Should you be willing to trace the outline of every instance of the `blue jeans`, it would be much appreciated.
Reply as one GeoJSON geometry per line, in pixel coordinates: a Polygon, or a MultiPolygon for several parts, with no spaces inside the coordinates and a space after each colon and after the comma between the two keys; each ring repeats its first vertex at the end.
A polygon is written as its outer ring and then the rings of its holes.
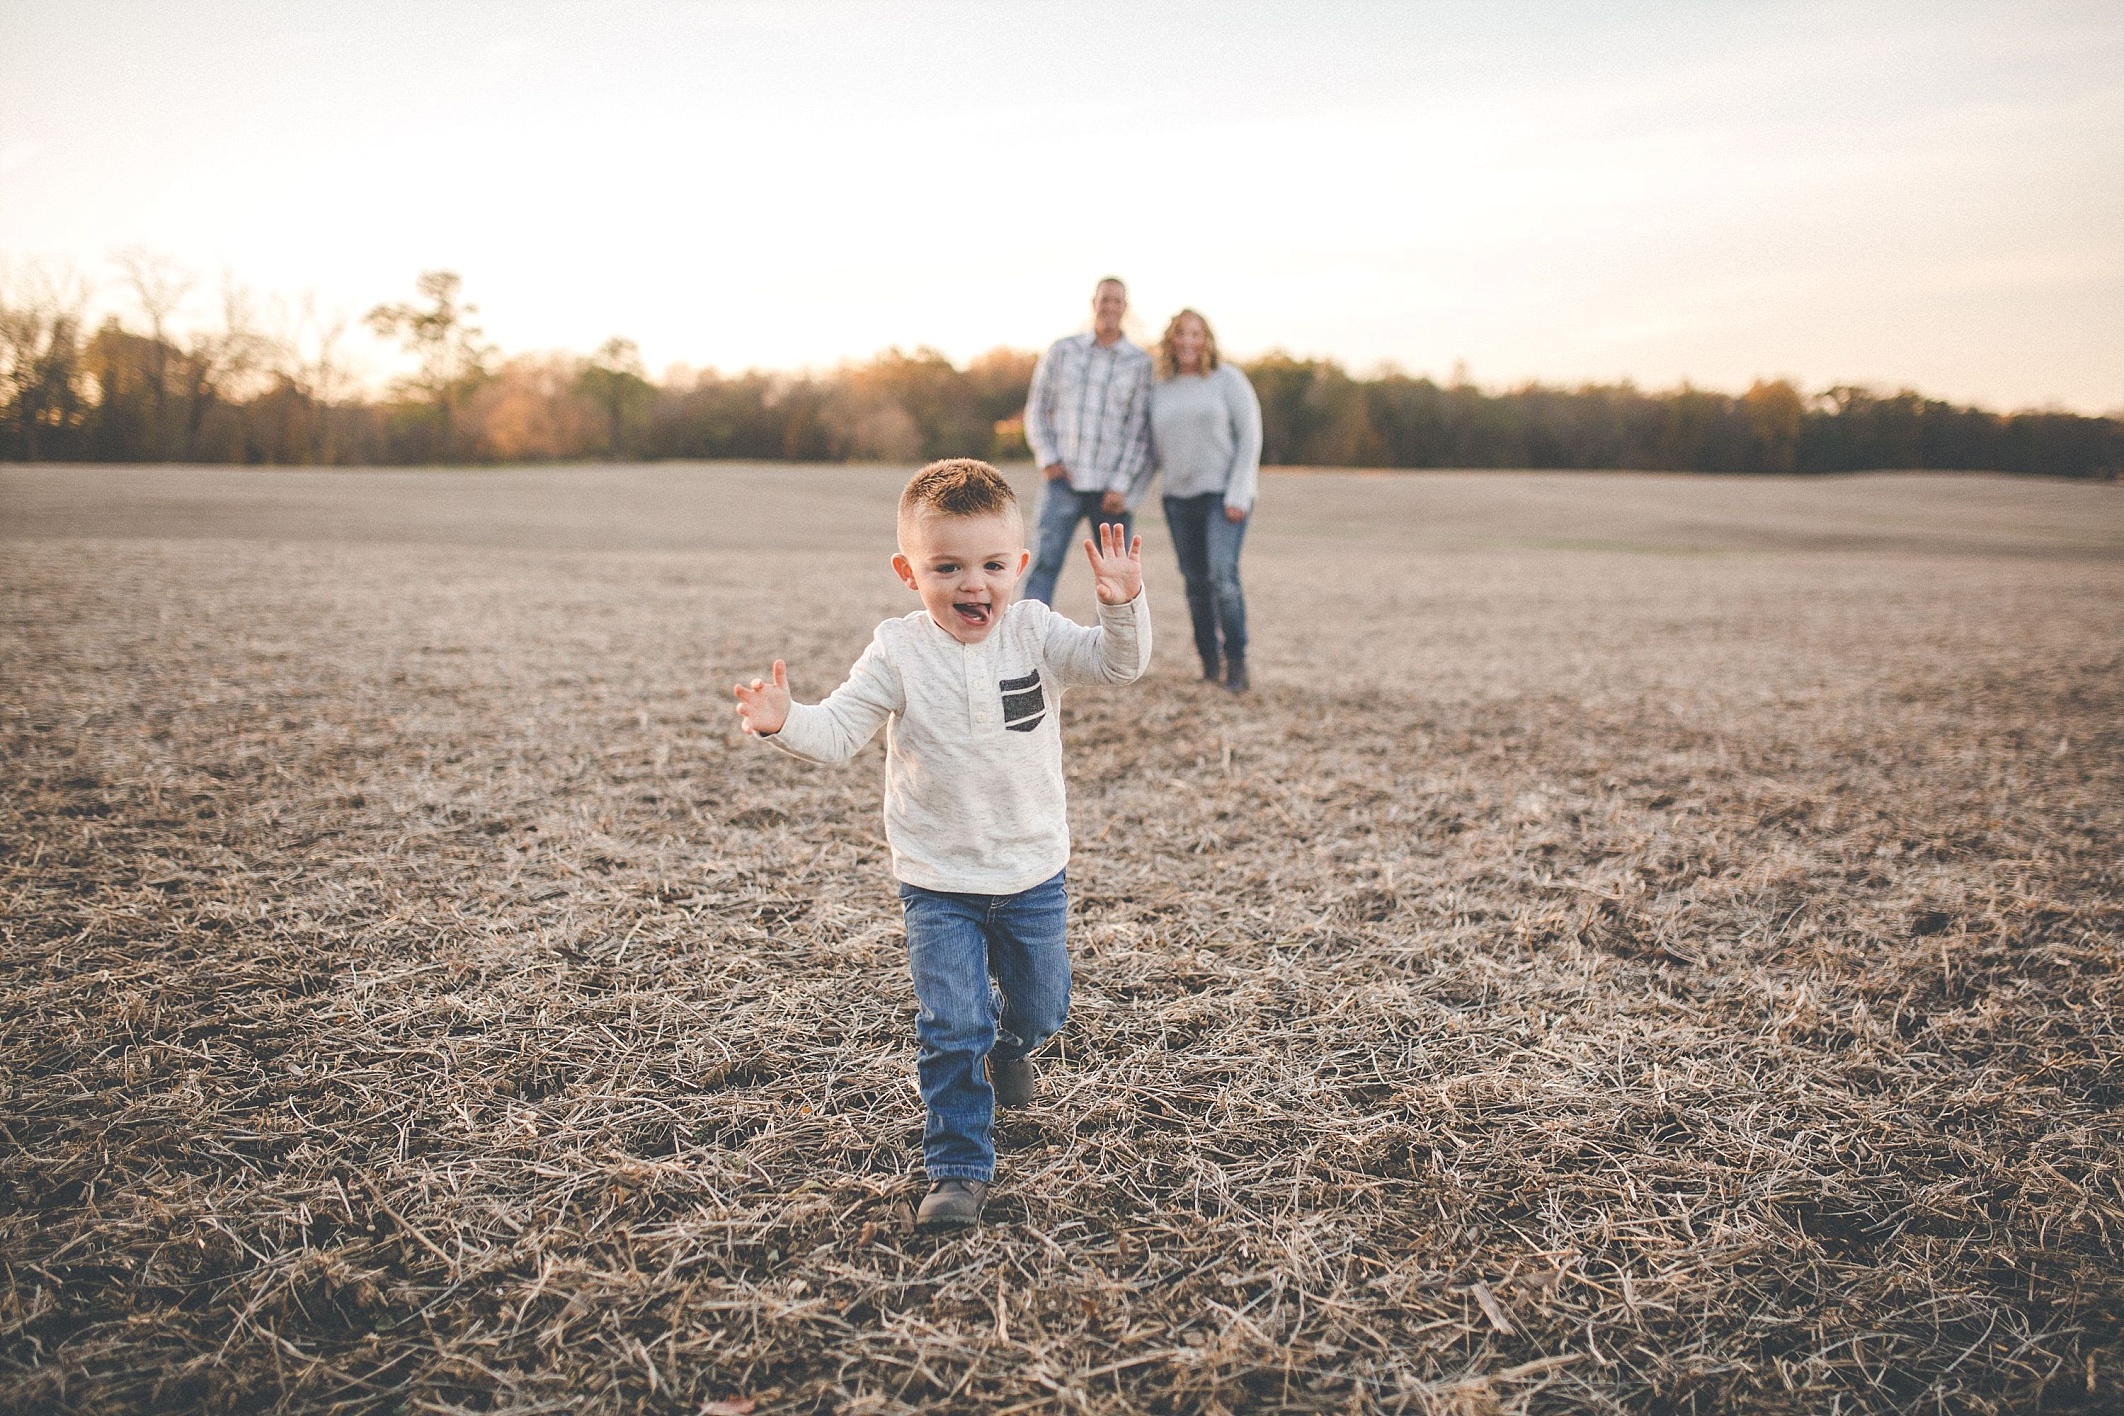
{"type": "Polygon", "coordinates": [[[1044,481],[1036,534],[1037,544],[1034,564],[1024,583],[1023,598],[1051,604],[1057,579],[1075,548],[1077,525],[1088,520],[1094,527],[1107,521],[1121,525],[1124,537],[1133,536],[1133,513],[1108,514],[1101,509],[1104,493],[1075,491],[1066,480],[1044,481]]]}
{"type": "Polygon", "coordinates": [[[1067,901],[1066,871],[1014,896],[938,892],[900,883],[910,964],[917,1001],[918,1080],[926,1111],[924,1162],[928,1177],[991,1181],[994,1173],[994,1093],[983,1063],[987,1057],[1013,1061],[1029,1055],[1062,1027],[1068,1014],[1072,978],[1065,943],[1067,901]]]}
{"type": "Polygon", "coordinates": [[[1185,584],[1196,647],[1206,669],[1213,669],[1223,660],[1245,658],[1247,646],[1244,597],[1239,579],[1238,562],[1249,518],[1234,524],[1226,518],[1222,491],[1182,498],[1164,497],[1167,524],[1185,584]]]}

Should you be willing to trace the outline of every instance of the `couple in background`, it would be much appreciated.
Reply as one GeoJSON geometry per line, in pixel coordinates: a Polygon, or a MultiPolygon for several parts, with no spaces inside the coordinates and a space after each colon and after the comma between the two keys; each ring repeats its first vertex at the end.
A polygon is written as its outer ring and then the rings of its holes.
{"type": "Polygon", "coordinates": [[[1123,282],[1109,276],[1094,288],[1092,331],[1060,339],[1040,357],[1032,377],[1025,419],[1026,437],[1043,476],[1034,565],[1025,582],[1024,598],[1049,603],[1081,522],[1120,524],[1126,545],[1136,508],[1155,475],[1164,475],[1163,507],[1183,579],[1204,678],[1237,693],[1249,688],[1244,598],[1239,579],[1239,555],[1256,496],[1262,436],[1259,403],[1243,371],[1222,361],[1205,317],[1188,308],[1173,316],[1154,350],[1146,353],[1121,334],[1128,296],[1123,282]]]}

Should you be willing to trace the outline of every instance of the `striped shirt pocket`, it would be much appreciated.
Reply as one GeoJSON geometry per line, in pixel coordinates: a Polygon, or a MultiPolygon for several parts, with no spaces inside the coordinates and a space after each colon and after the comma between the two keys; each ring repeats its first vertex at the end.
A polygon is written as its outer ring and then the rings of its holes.
{"type": "Polygon", "coordinates": [[[999,687],[1002,698],[1004,727],[1007,731],[1032,732],[1044,718],[1046,706],[1038,670],[1024,677],[999,681],[999,687]]]}

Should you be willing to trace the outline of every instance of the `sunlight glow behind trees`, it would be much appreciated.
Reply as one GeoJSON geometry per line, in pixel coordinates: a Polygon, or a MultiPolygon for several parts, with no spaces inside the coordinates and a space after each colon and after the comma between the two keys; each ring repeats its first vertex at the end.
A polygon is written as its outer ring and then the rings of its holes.
{"type": "MultiPolygon", "coordinates": [[[[84,339],[85,288],[43,280],[0,291],[0,459],[392,464],[694,458],[915,461],[944,455],[1025,458],[1022,414],[1035,355],[998,348],[960,367],[935,349],[893,350],[819,374],[673,370],[651,383],[631,339],[610,336],[588,358],[559,351],[505,356],[486,342],[454,271],[430,270],[417,277],[418,301],[380,305],[369,316],[379,333],[402,340],[419,366],[378,398],[335,397],[320,380],[330,359],[306,356],[300,339],[265,333],[243,288],[226,285],[220,322],[178,339],[161,318],[166,296],[190,284],[178,266],[138,256],[131,264],[148,332],[109,316],[84,339]]],[[[2115,477],[2124,466],[2124,421],[2048,412],[2003,416],[1905,392],[1887,396],[1846,384],[1807,395],[1786,380],[1757,380],[1739,397],[1690,387],[1650,394],[1626,383],[1484,391],[1458,376],[1446,384],[1393,372],[1355,379],[1337,362],[1272,353],[1244,364],[1262,399],[1266,462],[1320,466],[1610,468],[1782,473],[1925,467],[2115,477]]]]}

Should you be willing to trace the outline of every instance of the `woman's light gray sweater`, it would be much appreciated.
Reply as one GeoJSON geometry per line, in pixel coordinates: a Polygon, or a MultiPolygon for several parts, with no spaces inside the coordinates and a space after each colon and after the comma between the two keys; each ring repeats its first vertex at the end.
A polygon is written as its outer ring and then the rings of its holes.
{"type": "Polygon", "coordinates": [[[1207,375],[1182,375],[1153,384],[1151,403],[1151,425],[1154,457],[1164,480],[1164,496],[1187,497],[1222,491],[1225,506],[1250,511],[1256,497],[1262,438],[1261,412],[1256,395],[1242,370],[1227,361],[1207,375]]]}

